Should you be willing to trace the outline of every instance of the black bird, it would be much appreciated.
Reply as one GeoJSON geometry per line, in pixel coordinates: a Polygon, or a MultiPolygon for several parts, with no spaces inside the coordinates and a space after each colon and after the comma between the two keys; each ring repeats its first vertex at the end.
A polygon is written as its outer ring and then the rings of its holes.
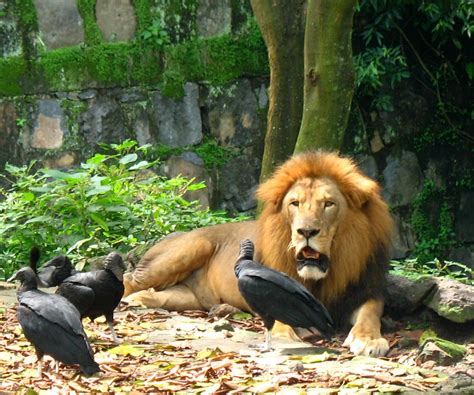
{"type": "Polygon", "coordinates": [[[290,326],[312,330],[317,329],[322,336],[329,339],[334,332],[334,324],[326,308],[300,283],[283,273],[263,266],[253,260],[254,252],[254,246],[251,240],[243,240],[240,245],[240,254],[235,266],[235,273],[238,280],[238,286],[240,291],[250,308],[262,318],[266,332],[266,340],[262,351],[268,351],[271,347],[271,330],[277,320],[290,326]]]}
{"type": "Polygon", "coordinates": [[[57,256],[45,263],[39,271],[37,271],[37,262],[39,258],[39,253],[37,258],[35,262],[30,260],[30,267],[34,270],[38,277],[40,281],[40,286],[51,287],[57,286],[61,284],[65,279],[79,272],[74,269],[72,263],[68,257],[63,255],[57,256]]]}
{"type": "Polygon", "coordinates": [[[104,315],[107,323],[112,333],[113,339],[115,343],[120,343],[113,327],[113,314],[114,310],[118,305],[124,293],[123,274],[125,267],[122,257],[118,253],[112,252],[105,258],[104,265],[104,269],[87,272],[77,273],[63,280],[56,292],[70,301],[79,311],[82,318],[88,317],[92,320],[100,316],[104,315]]]}
{"type": "Polygon", "coordinates": [[[45,353],[58,361],[68,365],[77,363],[85,374],[90,375],[100,371],[98,364],[94,360],[93,352],[83,328],[78,310],[65,298],[56,294],[48,294],[37,289],[37,279],[33,270],[29,267],[24,267],[15,273],[8,281],[20,280],[21,284],[17,292],[19,304],[16,311],[16,315],[25,336],[34,346],[38,360],[38,370],[40,377],[42,372],[42,359],[45,353]]]}

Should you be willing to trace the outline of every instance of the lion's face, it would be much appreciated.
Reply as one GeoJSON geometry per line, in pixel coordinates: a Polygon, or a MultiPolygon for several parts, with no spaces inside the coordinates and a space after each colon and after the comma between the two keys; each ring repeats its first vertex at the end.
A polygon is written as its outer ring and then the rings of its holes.
{"type": "Polygon", "coordinates": [[[337,186],[335,182],[327,178],[303,178],[295,183],[284,197],[282,209],[291,224],[291,240],[289,248],[294,250],[295,257],[297,261],[297,272],[302,278],[310,280],[317,280],[325,277],[330,269],[330,257],[331,246],[338,226],[345,216],[348,209],[347,201],[337,186]]]}

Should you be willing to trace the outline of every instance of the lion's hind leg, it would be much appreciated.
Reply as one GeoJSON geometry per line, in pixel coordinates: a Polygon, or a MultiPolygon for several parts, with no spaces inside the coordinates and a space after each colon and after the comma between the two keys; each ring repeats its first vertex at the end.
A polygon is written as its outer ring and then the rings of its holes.
{"type": "Polygon", "coordinates": [[[169,239],[165,239],[159,242],[145,253],[134,270],[124,275],[124,298],[133,293],[151,288],[162,290],[175,285],[183,281],[194,271],[198,269],[208,262],[214,251],[214,247],[211,241],[205,237],[198,236],[193,232],[189,232],[169,239]]]}

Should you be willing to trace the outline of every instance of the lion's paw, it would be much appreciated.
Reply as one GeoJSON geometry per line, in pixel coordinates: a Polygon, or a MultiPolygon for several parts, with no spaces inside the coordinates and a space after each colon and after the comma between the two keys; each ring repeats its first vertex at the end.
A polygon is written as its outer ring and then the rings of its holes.
{"type": "Polygon", "coordinates": [[[301,339],[296,333],[293,328],[289,326],[278,321],[276,321],[274,326],[272,330],[272,336],[274,336],[280,338],[287,339],[295,341],[301,341],[301,339]]]}
{"type": "Polygon", "coordinates": [[[156,293],[153,289],[148,289],[134,293],[124,298],[123,301],[130,306],[135,307],[146,307],[150,308],[155,307],[160,307],[155,305],[157,304],[156,297],[156,293]]]}
{"type": "Polygon", "coordinates": [[[349,347],[351,352],[356,355],[360,355],[376,357],[383,356],[387,353],[389,349],[389,345],[387,340],[382,337],[376,338],[372,338],[369,336],[354,336],[352,330],[345,340],[343,346],[349,347]]]}

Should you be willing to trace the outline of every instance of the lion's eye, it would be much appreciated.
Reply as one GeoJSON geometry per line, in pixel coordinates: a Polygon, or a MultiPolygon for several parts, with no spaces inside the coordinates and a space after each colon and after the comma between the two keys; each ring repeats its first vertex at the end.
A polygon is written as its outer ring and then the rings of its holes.
{"type": "Polygon", "coordinates": [[[331,201],[325,201],[324,203],[324,207],[326,208],[331,207],[335,205],[335,203],[331,201]]]}
{"type": "Polygon", "coordinates": [[[295,200],[296,201],[291,201],[290,204],[292,206],[298,207],[299,205],[299,201],[295,200]]]}

